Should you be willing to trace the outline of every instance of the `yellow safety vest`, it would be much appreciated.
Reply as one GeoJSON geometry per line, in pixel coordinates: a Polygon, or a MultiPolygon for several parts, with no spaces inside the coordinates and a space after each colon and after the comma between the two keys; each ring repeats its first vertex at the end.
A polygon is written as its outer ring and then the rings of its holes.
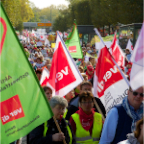
{"type": "Polygon", "coordinates": [[[64,113],[63,118],[65,119],[68,111],[67,107],[64,113]]]}
{"type": "MultiPolygon", "coordinates": [[[[72,133],[70,127],[68,125],[68,121],[66,120],[67,125],[66,126],[70,139],[70,140],[69,144],[72,144],[72,133]]],[[[48,130],[47,121],[44,123],[44,126],[43,137],[46,137],[46,134],[48,130]]]]}
{"type": "Polygon", "coordinates": [[[96,112],[94,114],[93,127],[92,131],[92,135],[91,137],[90,132],[85,130],[82,126],[80,120],[79,114],[75,113],[72,116],[73,119],[76,125],[76,134],[75,132],[76,140],[76,144],[97,144],[99,143],[100,135],[101,137],[102,125],[102,115],[96,112]]]}

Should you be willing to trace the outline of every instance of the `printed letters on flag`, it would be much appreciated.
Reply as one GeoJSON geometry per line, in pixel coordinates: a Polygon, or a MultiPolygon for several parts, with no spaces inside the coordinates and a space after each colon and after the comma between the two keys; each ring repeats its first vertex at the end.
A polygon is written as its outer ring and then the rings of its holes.
{"type": "Polygon", "coordinates": [[[30,132],[35,128],[51,118],[53,115],[51,109],[42,89],[39,84],[39,82],[34,71],[31,66],[25,53],[23,48],[20,43],[18,38],[3,8],[0,2],[0,28],[2,31],[0,47],[0,97],[1,95],[0,102],[0,117],[1,125],[0,123],[1,133],[0,140],[1,144],[8,144],[26,135],[30,132]]]}
{"type": "Polygon", "coordinates": [[[56,42],[55,51],[53,57],[50,73],[49,79],[48,81],[49,85],[51,85],[55,90],[57,95],[63,96],[65,95],[74,88],[78,85],[83,81],[83,79],[78,70],[65,45],[63,41],[58,32],[57,33],[57,38],[56,42]]]}

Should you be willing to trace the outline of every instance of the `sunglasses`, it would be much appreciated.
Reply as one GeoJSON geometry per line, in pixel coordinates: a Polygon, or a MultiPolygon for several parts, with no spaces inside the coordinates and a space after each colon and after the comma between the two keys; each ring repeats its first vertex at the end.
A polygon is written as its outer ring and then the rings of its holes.
{"type": "Polygon", "coordinates": [[[133,94],[135,96],[139,95],[138,94],[142,97],[144,97],[144,93],[139,93],[134,91],[134,92],[130,90],[133,94]]]}

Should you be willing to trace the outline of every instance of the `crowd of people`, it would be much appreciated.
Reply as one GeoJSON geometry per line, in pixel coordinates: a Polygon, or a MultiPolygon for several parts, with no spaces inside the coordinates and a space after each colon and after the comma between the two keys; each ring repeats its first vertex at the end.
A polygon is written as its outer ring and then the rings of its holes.
{"type": "MultiPolygon", "coordinates": [[[[114,106],[107,115],[103,105],[100,99],[93,96],[93,84],[94,70],[96,67],[96,59],[93,57],[96,57],[98,53],[94,46],[90,46],[90,44],[82,43],[82,50],[84,57],[83,59],[74,59],[75,62],[81,74],[84,79],[82,83],[63,97],[56,96],[52,96],[53,92],[51,88],[47,86],[43,86],[43,89],[48,100],[55,118],[58,123],[61,130],[60,133],[57,127],[54,119],[52,118],[41,125],[37,127],[27,135],[27,144],[60,144],[64,143],[64,139],[67,144],[106,144],[143,144],[143,107],[144,87],[141,87],[134,91],[129,86],[128,96],[124,98],[122,104],[114,106]],[[103,115],[99,112],[98,108],[94,104],[96,101],[103,115]],[[88,60],[86,56],[87,52],[90,55],[88,60]],[[80,65],[77,65],[78,61],[80,65]]],[[[45,68],[50,71],[52,59],[54,53],[54,49],[49,46],[45,45],[37,46],[35,41],[31,41],[31,43],[22,42],[24,49],[29,61],[32,66],[39,81],[40,81],[42,74],[43,69],[45,68]]],[[[125,67],[121,67],[124,74],[129,81],[130,75],[132,64],[130,61],[131,54],[128,48],[125,51],[126,54],[125,67]]],[[[17,144],[21,142],[18,139],[17,144]]]]}

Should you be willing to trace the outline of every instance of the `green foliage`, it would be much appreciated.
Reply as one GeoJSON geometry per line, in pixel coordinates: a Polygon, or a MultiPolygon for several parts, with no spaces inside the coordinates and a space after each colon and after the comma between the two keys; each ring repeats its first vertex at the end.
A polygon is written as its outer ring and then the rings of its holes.
{"type": "Polygon", "coordinates": [[[1,0],[1,1],[8,16],[13,26],[14,27],[20,30],[23,28],[22,24],[23,22],[27,22],[28,20],[34,16],[33,13],[33,12],[30,6],[30,1],[28,0],[1,0]]]}

